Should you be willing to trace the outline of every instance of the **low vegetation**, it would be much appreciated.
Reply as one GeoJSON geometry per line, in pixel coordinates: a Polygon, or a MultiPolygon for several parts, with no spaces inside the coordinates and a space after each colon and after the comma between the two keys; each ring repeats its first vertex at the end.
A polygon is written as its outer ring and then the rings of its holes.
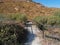
{"type": "Polygon", "coordinates": [[[26,15],[17,13],[15,14],[9,14],[8,17],[11,21],[12,20],[23,22],[26,22],[27,20],[27,19],[26,15]]]}
{"type": "Polygon", "coordinates": [[[0,14],[0,45],[19,45],[22,44],[26,42],[27,35],[28,31],[24,29],[24,27],[22,27],[22,23],[27,21],[27,17],[23,14],[16,13],[16,14],[8,14],[8,15],[0,14]],[[13,21],[13,23],[7,23],[8,21],[10,22],[10,21],[13,21]],[[19,25],[18,24],[15,24],[15,22],[21,23],[19,25]],[[6,21],[7,21],[7,22],[6,21]],[[6,23],[5,23],[6,22],[6,23]],[[21,25],[20,25],[21,24],[21,25]]]}
{"type": "Polygon", "coordinates": [[[22,22],[26,22],[27,20],[27,18],[25,14],[15,13],[11,13],[13,14],[9,14],[5,15],[7,14],[3,15],[5,14],[0,14],[0,20],[2,21],[6,20],[4,21],[15,21],[22,22]]]}
{"type": "Polygon", "coordinates": [[[54,27],[60,26],[60,12],[56,12],[52,15],[46,16],[38,16],[33,19],[36,23],[40,30],[42,30],[44,34],[44,30],[48,30],[48,26],[49,28],[52,27],[56,26],[54,27]],[[49,27],[49,26],[50,26],[51,27],[49,27]]]}
{"type": "Polygon", "coordinates": [[[55,12],[54,15],[44,16],[38,16],[33,19],[37,24],[38,26],[39,24],[45,26],[51,25],[49,26],[56,26],[60,25],[60,12],[55,12]]]}
{"type": "MultiPolygon", "coordinates": [[[[22,23],[22,22],[26,22],[27,20],[27,19],[26,15],[17,13],[11,13],[13,14],[3,15],[5,14],[0,14],[0,21],[3,21],[1,22],[0,25],[0,45],[15,45],[19,44],[20,45],[20,43],[24,43],[26,40],[25,41],[26,38],[27,30],[26,30],[22,27],[20,25],[14,24],[9,24],[1,23],[4,21],[16,21],[22,23]]],[[[36,23],[39,28],[39,29],[43,31],[43,34],[44,34],[44,30],[47,30],[49,25],[51,26],[51,27],[60,25],[60,13],[55,12],[57,13],[55,14],[54,12],[54,15],[46,16],[37,16],[33,19],[34,23],[35,21],[36,23]]],[[[44,36],[44,35],[43,35],[43,36],[44,36]]]]}
{"type": "Polygon", "coordinates": [[[22,44],[26,42],[27,34],[28,31],[23,28],[22,26],[15,24],[10,24],[0,23],[0,45],[14,45],[21,44],[22,42],[22,44]]]}

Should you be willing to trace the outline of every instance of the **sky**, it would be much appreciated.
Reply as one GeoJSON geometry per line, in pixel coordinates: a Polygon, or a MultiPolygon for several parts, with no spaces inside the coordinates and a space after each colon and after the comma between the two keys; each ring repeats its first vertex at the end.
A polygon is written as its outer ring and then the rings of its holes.
{"type": "Polygon", "coordinates": [[[60,0],[32,0],[35,2],[40,3],[48,7],[51,7],[60,8],[60,0]]]}

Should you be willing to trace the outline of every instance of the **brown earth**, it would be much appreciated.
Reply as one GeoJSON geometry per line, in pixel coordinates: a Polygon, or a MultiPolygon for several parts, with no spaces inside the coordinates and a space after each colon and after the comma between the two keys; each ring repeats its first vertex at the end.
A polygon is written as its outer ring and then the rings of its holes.
{"type": "Polygon", "coordinates": [[[26,14],[27,15],[29,19],[31,19],[37,16],[42,15],[51,15],[57,10],[59,9],[57,8],[49,8],[45,6],[41,5],[43,4],[32,2],[23,1],[21,2],[22,1],[18,2],[14,2],[10,1],[8,2],[4,2],[0,3],[0,13],[6,14],[11,13],[19,13],[26,14]]]}

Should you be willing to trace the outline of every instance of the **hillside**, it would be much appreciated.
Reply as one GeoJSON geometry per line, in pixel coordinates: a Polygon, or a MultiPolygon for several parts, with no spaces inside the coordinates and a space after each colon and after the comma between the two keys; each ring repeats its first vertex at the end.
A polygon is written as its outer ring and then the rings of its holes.
{"type": "Polygon", "coordinates": [[[26,41],[28,37],[29,41],[28,42],[29,44],[30,45],[29,40],[31,42],[33,42],[32,45],[36,45],[34,44],[38,45],[36,44],[40,45],[42,43],[44,45],[60,45],[60,12],[59,12],[55,15],[53,15],[54,12],[60,10],[59,8],[49,8],[39,3],[33,2],[31,1],[33,0],[0,0],[0,45],[3,45],[1,44],[6,45],[21,45],[19,44],[23,45],[25,43],[28,45],[26,41]],[[26,16],[24,16],[27,15],[29,21],[28,22],[26,16]],[[34,21],[29,22],[32,18],[34,21]],[[22,14],[26,14],[24,15],[22,14]],[[43,16],[40,16],[41,15],[43,16]]]}
{"type": "Polygon", "coordinates": [[[33,0],[0,0],[0,2],[14,2],[25,1],[29,2],[33,0]]]}
{"type": "Polygon", "coordinates": [[[32,19],[30,18],[40,15],[51,15],[55,10],[56,12],[57,8],[56,9],[54,8],[50,8],[46,7],[41,4],[33,2],[24,2],[26,1],[18,2],[14,2],[10,1],[12,2],[4,2],[0,3],[0,13],[6,14],[11,13],[22,13],[28,15],[28,18],[32,19]]]}

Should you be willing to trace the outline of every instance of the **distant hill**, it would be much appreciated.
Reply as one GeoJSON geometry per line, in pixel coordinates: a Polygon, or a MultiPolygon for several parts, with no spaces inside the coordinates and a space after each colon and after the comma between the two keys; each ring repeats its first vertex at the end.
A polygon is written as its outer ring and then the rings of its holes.
{"type": "Polygon", "coordinates": [[[6,14],[11,13],[22,13],[27,15],[29,19],[30,18],[40,15],[49,15],[53,14],[57,9],[58,11],[58,8],[49,8],[39,3],[37,3],[30,1],[31,2],[23,1],[14,2],[10,0],[8,1],[10,2],[5,2],[6,0],[4,2],[0,3],[0,13],[6,14]]]}
{"type": "Polygon", "coordinates": [[[15,2],[24,1],[28,2],[33,0],[0,0],[0,2],[15,2]]]}

